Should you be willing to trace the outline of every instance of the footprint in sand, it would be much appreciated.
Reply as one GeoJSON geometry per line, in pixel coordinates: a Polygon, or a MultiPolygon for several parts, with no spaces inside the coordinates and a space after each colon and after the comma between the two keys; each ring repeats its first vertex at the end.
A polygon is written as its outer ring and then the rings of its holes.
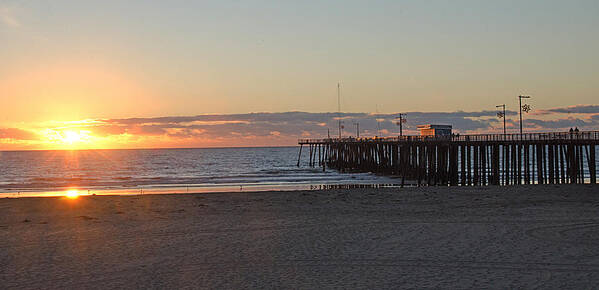
{"type": "Polygon", "coordinates": [[[79,216],[76,218],[80,218],[84,220],[94,220],[98,218],[88,216],[82,215],[83,216],[79,216]]]}

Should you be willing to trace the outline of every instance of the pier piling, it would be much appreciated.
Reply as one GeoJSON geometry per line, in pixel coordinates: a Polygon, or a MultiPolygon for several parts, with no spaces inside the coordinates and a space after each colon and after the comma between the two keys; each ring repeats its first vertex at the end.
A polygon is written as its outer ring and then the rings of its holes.
{"type": "Polygon", "coordinates": [[[323,172],[328,167],[344,172],[372,172],[400,177],[402,187],[407,181],[419,184],[456,186],[538,184],[589,183],[597,184],[596,146],[599,142],[599,130],[576,133],[565,132],[483,135],[423,136],[406,136],[383,138],[353,138],[301,139],[297,165],[300,166],[303,145],[309,146],[309,158],[308,163],[310,167],[322,166],[323,172]]]}

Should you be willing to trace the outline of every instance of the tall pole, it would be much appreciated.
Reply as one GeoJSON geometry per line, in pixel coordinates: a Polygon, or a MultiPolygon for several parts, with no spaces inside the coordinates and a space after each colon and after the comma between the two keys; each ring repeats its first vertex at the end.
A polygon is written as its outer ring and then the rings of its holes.
{"type": "Polygon", "coordinates": [[[399,116],[399,136],[403,136],[403,124],[400,122],[404,121],[401,119],[401,113],[399,116]]]}
{"type": "Polygon", "coordinates": [[[529,96],[524,96],[520,95],[519,98],[519,103],[520,121],[520,134],[522,139],[523,130],[522,111],[522,99],[524,98],[526,99],[531,97],[529,96]]]}
{"type": "Polygon", "coordinates": [[[380,135],[380,122],[378,116],[378,104],[375,104],[375,110],[377,118],[376,117],[377,125],[377,136],[374,137],[380,137],[381,133],[380,135]]]}
{"type": "Polygon", "coordinates": [[[522,139],[523,128],[522,121],[522,104],[521,99],[522,101],[522,96],[519,96],[519,111],[520,123],[519,121],[520,133],[522,139]]]}
{"type": "Polygon", "coordinates": [[[400,112],[398,119],[399,117],[399,130],[400,128],[399,135],[400,137],[403,136],[403,123],[405,119],[402,118],[406,115],[401,113],[400,112]]]}
{"type": "Polygon", "coordinates": [[[503,119],[504,131],[504,135],[506,135],[506,117],[505,104],[503,104],[503,119]]]}
{"type": "Polygon", "coordinates": [[[341,117],[340,100],[340,84],[339,82],[337,87],[338,103],[338,113],[339,117],[338,122],[339,135],[339,139],[341,139],[342,135],[341,124],[341,117]]]}
{"type": "Polygon", "coordinates": [[[504,104],[496,106],[497,108],[501,107],[503,108],[502,112],[503,124],[503,131],[504,137],[506,134],[506,106],[507,105],[504,104]]]}
{"type": "Polygon", "coordinates": [[[354,123],[356,126],[356,134],[357,138],[360,138],[359,133],[359,122],[354,123]]]}

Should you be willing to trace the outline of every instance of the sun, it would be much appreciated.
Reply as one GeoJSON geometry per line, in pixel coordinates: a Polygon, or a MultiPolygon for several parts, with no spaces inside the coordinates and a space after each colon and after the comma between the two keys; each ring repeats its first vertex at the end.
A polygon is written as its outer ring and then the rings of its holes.
{"type": "Polygon", "coordinates": [[[62,142],[69,144],[79,143],[80,142],[84,141],[85,135],[86,134],[82,131],[76,132],[77,131],[72,131],[68,130],[70,131],[64,131],[62,135],[62,142]]]}
{"type": "Polygon", "coordinates": [[[56,131],[54,140],[56,140],[57,144],[61,144],[66,148],[80,148],[88,145],[92,143],[92,136],[90,131],[84,130],[76,130],[68,129],[66,130],[56,131]]]}
{"type": "Polygon", "coordinates": [[[68,190],[65,195],[67,198],[71,199],[75,199],[79,197],[79,192],[76,190],[68,190]]]}
{"type": "Polygon", "coordinates": [[[44,142],[50,145],[54,149],[59,149],[74,150],[91,148],[95,147],[99,147],[99,142],[103,141],[94,135],[91,128],[79,128],[79,126],[69,128],[67,125],[66,127],[48,128],[40,132],[40,136],[44,136],[44,142]]]}

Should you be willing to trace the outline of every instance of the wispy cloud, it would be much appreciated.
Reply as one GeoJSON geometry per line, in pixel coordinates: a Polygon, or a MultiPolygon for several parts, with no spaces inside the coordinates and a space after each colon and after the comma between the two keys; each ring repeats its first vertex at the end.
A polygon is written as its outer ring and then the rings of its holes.
{"type": "Polygon", "coordinates": [[[15,14],[15,10],[13,7],[2,5],[0,3],[0,23],[1,23],[6,26],[15,28],[21,26],[21,24],[18,20],[15,14]]]}
{"type": "Polygon", "coordinates": [[[588,114],[599,114],[599,105],[592,105],[586,104],[588,105],[576,105],[564,107],[560,107],[541,110],[539,110],[535,113],[539,114],[562,113],[588,114]]]}
{"type": "MultiPolygon", "coordinates": [[[[0,128],[0,139],[2,139],[17,140],[26,141],[31,140],[35,140],[39,139],[39,136],[33,132],[26,130],[15,128],[0,128]]],[[[2,143],[1,140],[0,140],[0,144],[2,143]]]]}

